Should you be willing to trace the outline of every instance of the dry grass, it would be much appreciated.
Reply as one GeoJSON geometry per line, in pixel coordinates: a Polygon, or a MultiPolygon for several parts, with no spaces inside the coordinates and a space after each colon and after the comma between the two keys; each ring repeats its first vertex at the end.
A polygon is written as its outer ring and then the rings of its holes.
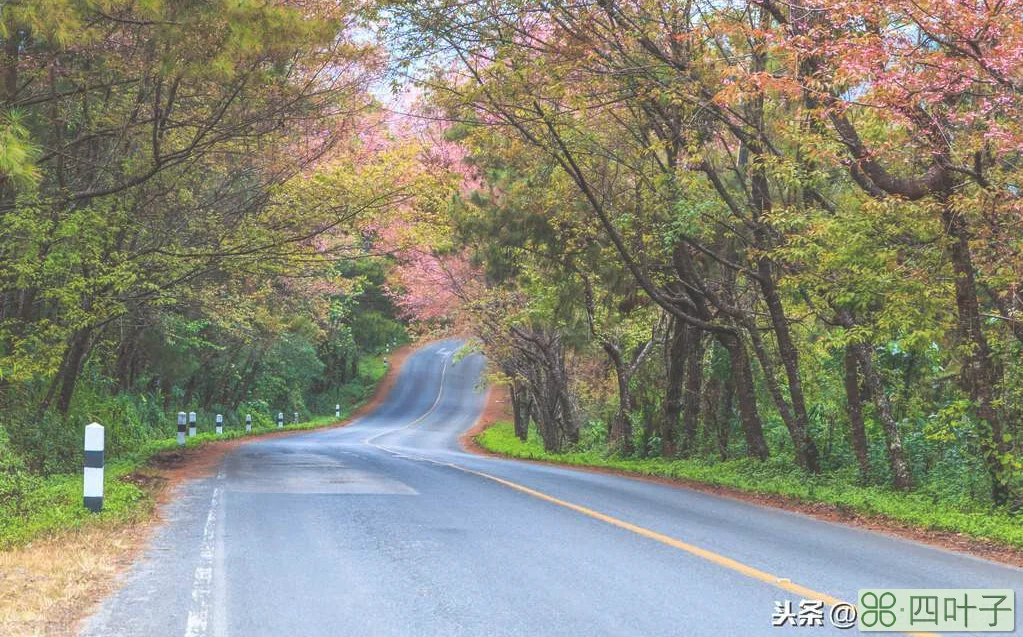
{"type": "Polygon", "coordinates": [[[76,624],[86,611],[115,587],[118,573],[128,566],[143,546],[148,536],[148,525],[131,524],[106,527],[92,527],[51,539],[41,540],[24,547],[0,553],[0,635],[7,637],[70,636],[75,634],[76,624]]]}

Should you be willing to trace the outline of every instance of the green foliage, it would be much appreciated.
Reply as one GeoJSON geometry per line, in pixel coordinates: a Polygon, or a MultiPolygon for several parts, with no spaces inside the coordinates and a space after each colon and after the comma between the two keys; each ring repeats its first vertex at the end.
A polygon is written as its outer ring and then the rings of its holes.
{"type": "MultiPolygon", "coordinates": [[[[484,2],[387,3],[400,19],[391,24],[410,57],[434,61],[422,85],[430,106],[457,123],[443,131],[473,169],[446,213],[429,218],[447,254],[462,254],[478,276],[458,292],[497,374],[517,389],[519,426],[530,404],[516,327],[555,335],[556,346],[530,357],[564,359],[572,399],[564,411],[580,413],[582,442],[596,453],[629,452],[634,437],[638,453],[714,457],[781,455],[816,473],[856,473],[863,486],[891,484],[951,503],[975,499],[1011,511],[1023,508],[1023,362],[1020,124],[1023,108],[1019,95],[994,101],[986,58],[1003,58],[1004,37],[963,44],[962,23],[1002,32],[1019,21],[1015,13],[953,2],[923,16],[914,3],[824,3],[810,28],[766,3],[711,3],[699,11],[671,3],[507,3],[498,12],[484,2]],[[637,368],[624,362],[646,341],[655,349],[637,368]],[[559,26],[525,42],[507,34],[532,32],[543,22],[559,26]],[[922,29],[933,36],[925,47],[906,33],[922,29]]],[[[530,413],[545,432],[557,409],[539,409],[530,413]]]]}
{"type": "Polygon", "coordinates": [[[118,463],[107,466],[104,495],[104,509],[100,515],[91,514],[82,504],[82,476],[60,474],[37,479],[20,491],[14,500],[0,499],[0,550],[5,550],[48,534],[80,528],[86,524],[107,523],[119,523],[144,519],[154,507],[153,499],[141,488],[126,478],[136,469],[136,465],[129,463],[118,463]]]}
{"type": "Polygon", "coordinates": [[[30,189],[38,183],[39,173],[35,163],[38,154],[38,150],[31,140],[30,132],[24,123],[25,116],[23,112],[16,110],[12,110],[0,116],[0,176],[11,179],[23,189],[30,189]]]}
{"type": "Polygon", "coordinates": [[[301,7],[264,0],[194,2],[30,0],[4,5],[0,23],[5,84],[0,89],[0,262],[0,428],[6,453],[21,463],[13,475],[65,473],[79,466],[82,427],[94,420],[106,425],[109,457],[132,453],[173,432],[176,411],[219,412],[235,425],[246,412],[331,413],[340,394],[352,399],[361,359],[406,338],[384,286],[392,261],[379,256],[363,228],[404,196],[394,179],[381,179],[380,161],[369,161],[361,132],[373,102],[364,75],[377,64],[370,41],[349,37],[360,9],[348,2],[301,7]]]}
{"type": "Polygon", "coordinates": [[[314,345],[300,334],[287,334],[271,347],[264,360],[268,371],[255,386],[254,391],[256,395],[265,396],[278,404],[291,405],[293,409],[302,412],[305,408],[304,394],[323,373],[325,365],[318,359],[314,345]]]}
{"type": "MultiPolygon", "coordinates": [[[[78,467],[83,426],[96,420],[106,425],[108,454],[113,458],[173,433],[177,410],[224,415],[228,426],[242,422],[246,413],[269,413],[298,411],[304,418],[317,413],[333,413],[335,402],[349,407],[361,394],[357,386],[372,382],[371,376],[380,370],[371,357],[407,340],[404,325],[394,317],[397,312],[383,290],[388,263],[380,259],[367,258],[326,268],[337,285],[310,289],[298,285],[258,288],[244,295],[221,286],[195,289],[186,304],[146,309],[124,316],[91,341],[91,354],[73,382],[73,394],[65,412],[54,407],[52,398],[62,379],[53,372],[61,366],[61,348],[33,338],[33,348],[55,356],[50,362],[43,356],[30,357],[18,374],[7,374],[9,391],[0,399],[4,407],[0,423],[9,452],[20,457],[29,472],[41,475],[71,471],[78,467]],[[280,303],[287,303],[291,310],[280,313],[280,303]]],[[[23,360],[30,352],[15,349],[8,360],[23,360]]],[[[20,330],[27,326],[11,323],[11,329],[20,330]]]]}

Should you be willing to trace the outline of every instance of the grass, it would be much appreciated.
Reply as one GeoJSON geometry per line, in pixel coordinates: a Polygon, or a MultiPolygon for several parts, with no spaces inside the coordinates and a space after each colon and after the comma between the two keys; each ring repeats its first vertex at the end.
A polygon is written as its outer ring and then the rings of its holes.
{"type": "MultiPolygon", "coordinates": [[[[154,508],[153,493],[131,479],[158,453],[178,449],[176,438],[150,441],[137,450],[106,463],[104,479],[104,504],[102,513],[94,514],[83,507],[83,473],[49,475],[45,477],[23,476],[24,483],[17,490],[19,497],[0,499],[0,552],[11,550],[42,538],[47,538],[63,532],[95,527],[114,528],[148,519],[154,508]]],[[[382,362],[368,366],[364,380],[354,402],[342,410],[340,418],[330,415],[295,424],[286,424],[283,431],[299,431],[325,427],[346,419],[368,400],[386,373],[387,367],[382,362]]],[[[280,431],[276,426],[253,423],[252,432],[246,433],[243,426],[226,430],[221,436],[207,431],[186,439],[186,449],[194,449],[210,443],[280,431]]]]}
{"type": "Polygon", "coordinates": [[[953,505],[924,494],[896,492],[882,487],[858,485],[844,475],[810,475],[780,460],[760,463],[746,459],[718,462],[696,459],[634,459],[605,456],[595,452],[575,451],[557,454],[546,452],[536,435],[524,442],[515,437],[513,423],[500,421],[476,436],[476,442],[485,450],[511,457],[619,470],[639,475],[679,479],[737,489],[748,493],[783,496],[804,503],[820,503],[834,506],[841,511],[885,519],[921,528],[959,533],[976,539],[992,541],[1023,549],[1023,519],[991,508],[953,505]]]}
{"type": "Polygon", "coordinates": [[[58,537],[40,540],[9,551],[0,552],[0,635],[7,637],[50,635],[76,635],[75,622],[86,609],[111,590],[116,582],[116,574],[129,563],[146,538],[143,525],[122,524],[114,526],[90,526],[74,533],[65,533],[58,537]]]}

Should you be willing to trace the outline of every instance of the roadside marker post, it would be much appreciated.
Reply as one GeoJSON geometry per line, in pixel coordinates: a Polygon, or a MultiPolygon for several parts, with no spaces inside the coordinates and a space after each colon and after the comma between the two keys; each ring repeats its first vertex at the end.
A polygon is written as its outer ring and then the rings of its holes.
{"type": "Polygon", "coordinates": [[[88,510],[94,513],[101,512],[103,505],[104,449],[104,427],[97,423],[91,423],[85,428],[84,445],[84,474],[83,503],[88,510]]]}
{"type": "Polygon", "coordinates": [[[335,409],[335,416],[336,418],[340,418],[341,413],[340,412],[340,404],[336,404],[335,409]]]}
{"type": "Polygon", "coordinates": [[[246,416],[245,425],[245,431],[250,433],[252,424],[252,419],[251,414],[247,414],[246,416]]]}
{"type": "Polygon", "coordinates": [[[299,420],[299,416],[298,412],[294,412],[293,417],[293,424],[298,424],[299,420]]]}
{"type": "Polygon", "coordinates": [[[220,436],[223,432],[223,418],[222,414],[216,414],[216,434],[220,436]]]}
{"type": "Polygon", "coordinates": [[[278,412],[277,419],[278,428],[283,428],[284,418],[283,412],[278,412]]]}
{"type": "Polygon", "coordinates": [[[179,446],[185,445],[186,431],[186,418],[187,416],[185,412],[178,412],[177,421],[177,441],[179,446]]]}
{"type": "Polygon", "coordinates": [[[189,412],[188,416],[189,420],[189,437],[195,437],[197,432],[196,423],[196,412],[189,412]]]}

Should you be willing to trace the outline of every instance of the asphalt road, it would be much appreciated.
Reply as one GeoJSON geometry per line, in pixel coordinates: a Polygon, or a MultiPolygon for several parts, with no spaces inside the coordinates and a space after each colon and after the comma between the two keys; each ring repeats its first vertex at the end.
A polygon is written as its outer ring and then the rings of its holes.
{"type": "MultiPolygon", "coordinates": [[[[477,354],[455,361],[456,340],[427,345],[406,360],[394,387],[377,410],[348,427],[252,442],[226,457],[217,477],[192,481],[181,488],[148,552],[124,578],[123,586],[82,627],[82,635],[287,637],[339,635],[500,635],[537,637],[553,635],[774,635],[781,630],[770,626],[775,603],[820,597],[854,602],[859,588],[1011,588],[1023,600],[1023,570],[882,535],[692,491],[625,478],[472,455],[461,451],[457,436],[475,422],[485,400],[478,387],[483,361],[477,354]]],[[[825,627],[788,629],[811,635],[840,634],[825,617],[825,627]]]]}

